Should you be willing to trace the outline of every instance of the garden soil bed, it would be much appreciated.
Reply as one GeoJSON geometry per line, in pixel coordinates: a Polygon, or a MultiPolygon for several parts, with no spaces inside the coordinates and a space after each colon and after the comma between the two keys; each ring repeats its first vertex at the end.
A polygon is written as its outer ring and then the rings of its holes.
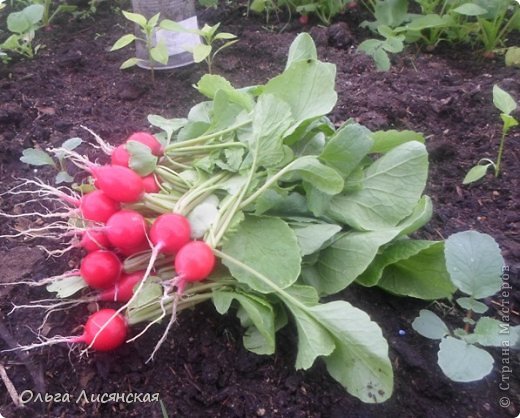
{"type": "MultiPolygon", "coordinates": [[[[509,357],[514,373],[501,373],[501,350],[492,351],[496,361],[494,371],[479,383],[459,384],[447,380],[436,365],[436,342],[417,336],[410,324],[427,302],[395,297],[374,289],[352,286],[338,296],[365,310],[380,325],[389,343],[395,374],[395,390],[391,399],[382,405],[366,405],[351,396],[329,376],[319,360],[310,371],[294,371],[296,333],[290,326],[278,333],[277,354],[262,357],[245,351],[241,343],[242,329],[233,315],[219,316],[210,303],[183,314],[153,363],[144,364],[162,331],[158,326],[149,336],[109,354],[95,354],[82,358],[62,345],[25,354],[0,353],[0,362],[18,392],[27,400],[37,393],[48,394],[45,402],[28,402],[24,408],[16,408],[0,382],[0,415],[7,417],[162,417],[159,402],[108,401],[95,396],[106,394],[158,394],[170,417],[320,417],[325,418],[364,417],[516,417],[520,411],[518,372],[520,367],[516,353],[509,357]],[[505,396],[512,401],[509,407],[499,406],[505,396]],[[503,378],[510,384],[508,391],[500,389],[503,378]]],[[[502,175],[466,188],[461,183],[466,171],[482,157],[495,158],[501,127],[499,116],[493,105],[491,91],[495,82],[520,100],[520,70],[504,67],[502,60],[482,61],[478,54],[462,49],[443,49],[430,53],[411,49],[395,57],[390,72],[376,72],[370,59],[354,50],[367,34],[358,30],[356,14],[348,15],[328,29],[313,24],[304,28],[293,22],[280,34],[284,21],[265,28],[264,21],[244,16],[244,9],[218,11],[200,11],[200,21],[222,21],[225,29],[239,35],[240,41],[217,57],[216,71],[238,87],[262,83],[283,70],[289,45],[298,31],[309,30],[317,43],[320,59],[337,64],[338,103],[330,117],[336,125],[352,117],[371,129],[413,129],[425,134],[430,155],[430,177],[427,193],[433,198],[435,213],[430,223],[421,232],[422,237],[439,240],[457,231],[473,229],[492,235],[502,247],[512,287],[519,288],[520,250],[519,229],[520,130],[512,131],[506,146],[502,175]]],[[[151,85],[149,73],[142,69],[118,70],[120,63],[130,55],[130,49],[109,54],[108,49],[117,38],[133,28],[116,13],[105,6],[91,19],[77,20],[64,17],[37,37],[44,46],[33,61],[19,60],[0,67],[0,159],[1,193],[10,189],[22,179],[37,176],[51,182],[52,171],[31,168],[18,161],[23,148],[55,146],[72,137],[90,138],[80,125],[88,127],[113,144],[120,144],[132,131],[148,129],[147,114],[158,114],[168,117],[184,117],[193,105],[203,99],[192,86],[205,73],[202,65],[158,73],[155,87],[151,85]]],[[[77,265],[80,253],[59,260],[47,259],[35,243],[3,238],[0,242],[0,281],[36,280],[60,273],[77,265]]],[[[42,288],[0,287],[0,350],[33,342],[42,319],[40,312],[19,310],[8,316],[11,306],[47,296],[42,288]]],[[[49,335],[78,333],[73,324],[83,323],[87,307],[52,315],[43,330],[49,335]]],[[[459,313],[448,301],[430,307],[453,324],[459,313]]],[[[511,325],[518,324],[519,292],[508,296],[511,325]]],[[[7,194],[0,195],[1,211],[13,213],[19,200],[7,194]]],[[[487,299],[493,315],[499,318],[501,297],[487,299]]],[[[1,221],[2,234],[12,233],[15,222],[1,221]]]]}

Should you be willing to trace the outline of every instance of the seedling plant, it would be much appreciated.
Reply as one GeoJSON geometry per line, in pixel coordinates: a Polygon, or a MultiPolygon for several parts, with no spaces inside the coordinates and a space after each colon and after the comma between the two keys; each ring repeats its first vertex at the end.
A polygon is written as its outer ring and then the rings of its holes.
{"type": "Polygon", "coordinates": [[[493,102],[496,108],[501,111],[500,117],[501,117],[503,123],[501,136],[497,156],[496,162],[486,158],[481,159],[478,164],[470,169],[463,180],[463,184],[468,184],[477,181],[485,176],[489,168],[493,166],[495,178],[499,176],[506,137],[510,130],[514,127],[518,125],[518,121],[510,114],[517,109],[517,104],[513,97],[507,92],[502,89],[497,85],[493,85],[493,102]]]}
{"type": "Polygon", "coordinates": [[[512,288],[508,280],[502,281],[501,275],[507,272],[498,246],[491,236],[474,231],[467,231],[451,235],[445,242],[445,255],[447,268],[452,282],[464,296],[457,298],[455,303],[467,313],[462,318],[463,327],[452,330],[432,311],[424,309],[411,325],[420,334],[430,339],[439,340],[438,363],[444,374],[452,380],[459,382],[468,382],[482,379],[492,371],[494,359],[483,347],[499,347],[507,351],[520,348],[520,326],[511,326],[507,317],[505,322],[483,315],[488,311],[488,306],[478,300],[492,296],[499,292],[501,300],[508,300],[512,288]],[[474,315],[479,315],[480,319],[475,319],[474,315]]]}
{"type": "Polygon", "coordinates": [[[178,23],[168,19],[166,19],[161,22],[160,26],[161,28],[175,32],[184,32],[193,33],[199,35],[203,41],[203,43],[195,45],[190,51],[193,55],[194,62],[199,63],[205,61],[208,67],[208,71],[211,75],[213,71],[213,65],[216,55],[226,48],[232,45],[238,41],[237,37],[231,33],[223,32],[217,32],[220,26],[220,22],[212,26],[205,24],[202,29],[187,29],[178,23]],[[224,42],[218,47],[215,45],[220,42],[224,42]]]}
{"type": "Polygon", "coordinates": [[[111,48],[110,51],[115,51],[125,47],[135,42],[142,42],[145,46],[148,56],[147,60],[136,57],[129,58],[121,64],[120,69],[126,69],[132,67],[140,63],[150,67],[152,81],[155,85],[155,68],[157,64],[167,65],[169,57],[167,46],[163,40],[156,40],[155,33],[159,23],[160,12],[148,19],[143,15],[136,13],[122,11],[125,18],[139,26],[143,37],[139,37],[134,34],[125,34],[118,39],[111,48]]]}

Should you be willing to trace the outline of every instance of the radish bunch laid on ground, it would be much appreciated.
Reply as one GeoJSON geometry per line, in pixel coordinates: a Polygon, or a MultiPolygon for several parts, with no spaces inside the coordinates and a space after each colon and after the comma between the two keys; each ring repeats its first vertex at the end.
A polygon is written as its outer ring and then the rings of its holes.
{"type": "MultiPolygon", "coordinates": [[[[139,132],[115,148],[93,133],[96,147],[108,154],[106,165],[95,163],[69,146],[47,150],[82,172],[74,176],[83,183],[57,188],[29,179],[11,192],[16,195],[35,194],[44,202],[52,202],[57,211],[3,216],[50,220],[45,227],[36,225],[11,236],[60,239],[64,246],[46,246],[49,255],[60,255],[73,248],[83,247],[84,256],[78,269],[38,282],[56,295],[56,300],[26,305],[22,308],[46,308],[50,312],[79,308],[82,303],[95,301],[104,308],[87,321],[81,337],[55,337],[27,348],[62,342],[82,343],[95,350],[115,349],[126,340],[136,345],[151,326],[165,330],[153,351],[152,358],[167,337],[180,311],[210,300],[221,315],[234,308],[247,329],[243,342],[247,349],[262,355],[274,353],[276,331],[289,320],[298,327],[297,369],[309,369],[319,356],[332,376],[355,396],[366,402],[382,402],[391,396],[393,385],[393,372],[383,331],[361,310],[342,300],[320,303],[320,297],[338,293],[352,283],[380,287],[393,293],[427,299],[444,298],[454,293],[443,264],[443,242],[409,239],[409,235],[428,222],[432,212],[431,200],[423,194],[427,178],[428,158],[422,135],[412,131],[372,131],[350,120],[338,128],[326,116],[336,104],[334,65],[319,61],[311,37],[302,33],[291,46],[285,71],[263,85],[237,89],[221,76],[205,75],[195,87],[207,99],[193,107],[186,118],[168,119],[152,114],[148,120],[160,131],[155,135],[139,132]]],[[[28,163],[34,150],[23,155],[28,163]]]]}

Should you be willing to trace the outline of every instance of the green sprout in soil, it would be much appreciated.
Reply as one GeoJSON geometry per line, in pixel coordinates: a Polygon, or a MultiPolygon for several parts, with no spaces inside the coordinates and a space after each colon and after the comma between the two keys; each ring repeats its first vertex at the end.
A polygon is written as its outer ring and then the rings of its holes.
{"type": "Polygon", "coordinates": [[[450,329],[447,324],[432,311],[423,309],[411,326],[422,336],[439,341],[438,364],[446,376],[455,382],[467,382],[480,380],[491,372],[494,364],[494,359],[483,347],[500,347],[508,352],[520,346],[520,326],[511,326],[509,322],[509,305],[503,311],[502,321],[488,316],[482,316],[477,320],[473,319],[475,314],[481,315],[488,311],[488,306],[479,300],[490,297],[498,292],[502,300],[507,300],[511,291],[508,272],[498,246],[491,236],[473,231],[466,231],[451,235],[445,242],[445,250],[446,266],[452,282],[464,296],[457,298],[456,303],[467,312],[462,318],[463,328],[450,329]]]}
{"type": "Polygon", "coordinates": [[[495,177],[500,176],[501,163],[504,150],[505,140],[510,129],[518,125],[518,121],[510,114],[517,108],[517,104],[511,95],[502,89],[498,85],[494,85],[493,90],[493,102],[496,108],[502,112],[500,116],[503,122],[502,132],[497,157],[496,162],[486,158],[481,159],[478,164],[470,169],[463,180],[463,184],[468,184],[477,181],[485,176],[489,167],[493,167],[495,177]]]}

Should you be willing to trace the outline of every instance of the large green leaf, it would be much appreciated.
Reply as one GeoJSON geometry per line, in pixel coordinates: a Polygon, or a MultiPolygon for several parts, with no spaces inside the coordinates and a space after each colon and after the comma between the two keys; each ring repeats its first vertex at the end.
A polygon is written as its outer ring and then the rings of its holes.
{"type": "Polygon", "coordinates": [[[341,227],[339,225],[326,223],[307,223],[309,224],[291,225],[297,237],[302,256],[311,254],[317,251],[329,240],[336,234],[341,231],[341,227]]]}
{"type": "Polygon", "coordinates": [[[318,261],[314,266],[306,267],[303,272],[303,278],[305,282],[313,286],[318,290],[320,294],[333,294],[338,292],[346,287],[351,283],[368,267],[375,257],[380,247],[389,242],[399,233],[398,229],[363,232],[358,232],[354,231],[345,233],[331,245],[323,250],[320,254],[318,261]]]}
{"type": "Polygon", "coordinates": [[[274,312],[272,307],[266,300],[251,294],[245,294],[228,291],[215,291],[212,298],[217,311],[221,314],[225,313],[229,310],[232,300],[236,300],[240,305],[237,315],[246,331],[243,338],[245,348],[257,354],[272,354],[275,350],[275,331],[274,312]]]}
{"type": "Polygon", "coordinates": [[[504,261],[501,255],[500,249],[495,241],[491,236],[474,231],[464,231],[450,236],[445,242],[445,250],[446,266],[454,285],[463,292],[471,296],[476,299],[484,298],[492,295],[500,289],[502,283],[501,274],[504,261]]]}
{"type": "Polygon", "coordinates": [[[283,142],[283,135],[292,123],[291,109],[286,103],[272,95],[268,94],[262,94],[259,98],[254,112],[252,128],[253,136],[255,143],[250,145],[254,149],[257,154],[257,162],[258,166],[270,166],[277,165],[285,157],[283,142]]]}
{"type": "MultiPolygon", "coordinates": [[[[240,223],[236,230],[223,245],[223,251],[253,270],[268,278],[280,288],[285,288],[294,283],[300,274],[301,264],[300,248],[294,231],[282,220],[278,218],[247,216],[244,221],[240,223]]],[[[241,282],[262,293],[273,292],[272,288],[268,286],[254,274],[246,269],[224,260],[224,264],[228,267],[234,278],[241,282]]]]}
{"type": "Polygon", "coordinates": [[[339,193],[343,190],[344,182],[342,176],[334,169],[320,162],[316,156],[306,155],[295,160],[283,170],[286,174],[282,178],[287,181],[303,180],[311,184],[317,189],[324,193],[332,195],[339,193]]]}
{"type": "Polygon", "coordinates": [[[290,106],[293,117],[297,124],[292,127],[295,128],[303,121],[325,115],[332,110],[337,100],[337,95],[335,91],[335,77],[336,71],[334,65],[313,60],[306,60],[304,61],[296,61],[280,75],[270,80],[263,88],[263,92],[272,94],[286,103],[290,106]]]}
{"type": "Polygon", "coordinates": [[[456,289],[451,282],[445,265],[445,261],[443,251],[444,247],[442,242],[433,242],[428,246],[415,255],[392,264],[385,268],[381,279],[378,283],[378,286],[392,293],[429,300],[444,298],[452,295],[456,289]]]}
{"type": "Polygon", "coordinates": [[[406,217],[411,214],[420,198],[426,183],[428,167],[428,161],[427,152],[423,144],[414,141],[403,144],[388,152],[366,169],[362,189],[349,193],[336,196],[332,199],[329,214],[334,220],[347,224],[359,230],[375,230],[383,228],[393,227],[406,217]]]}
{"type": "Polygon", "coordinates": [[[414,131],[406,130],[402,131],[392,130],[385,131],[377,131],[372,134],[373,144],[370,152],[375,153],[385,153],[398,146],[404,143],[412,141],[417,141],[423,143],[425,142],[423,134],[414,131]]]}
{"type": "Polygon", "coordinates": [[[327,143],[320,156],[320,160],[333,167],[345,177],[349,176],[371,149],[373,143],[370,130],[358,124],[347,124],[336,132],[327,143]]]}
{"type": "Polygon", "coordinates": [[[136,141],[128,141],[126,144],[126,148],[129,154],[130,154],[129,167],[141,176],[145,176],[153,173],[156,167],[157,163],[157,157],[153,155],[151,149],[147,146],[143,144],[136,141]]]}
{"type": "Polygon", "coordinates": [[[368,403],[379,403],[385,401],[391,396],[393,389],[393,373],[392,366],[388,357],[388,345],[378,325],[370,320],[369,316],[363,311],[344,301],[335,301],[309,308],[308,310],[319,323],[333,335],[336,347],[332,354],[324,359],[328,370],[332,377],[342,384],[349,393],[368,403]]]}
{"type": "Polygon", "coordinates": [[[44,12],[44,6],[40,4],[33,4],[26,7],[22,10],[17,12],[11,12],[7,17],[7,27],[10,32],[13,32],[18,34],[22,34],[32,30],[36,30],[36,24],[42,20],[44,12]]]}
{"type": "Polygon", "coordinates": [[[447,336],[441,340],[438,356],[438,363],[445,375],[452,380],[458,382],[469,382],[479,380],[489,374],[493,368],[494,360],[492,356],[486,351],[475,346],[453,337],[447,336]]]}
{"type": "Polygon", "coordinates": [[[298,35],[294,40],[291,45],[289,50],[288,57],[286,65],[286,69],[291,66],[295,62],[305,60],[317,60],[317,53],[315,44],[310,35],[304,32],[298,35]]]}

